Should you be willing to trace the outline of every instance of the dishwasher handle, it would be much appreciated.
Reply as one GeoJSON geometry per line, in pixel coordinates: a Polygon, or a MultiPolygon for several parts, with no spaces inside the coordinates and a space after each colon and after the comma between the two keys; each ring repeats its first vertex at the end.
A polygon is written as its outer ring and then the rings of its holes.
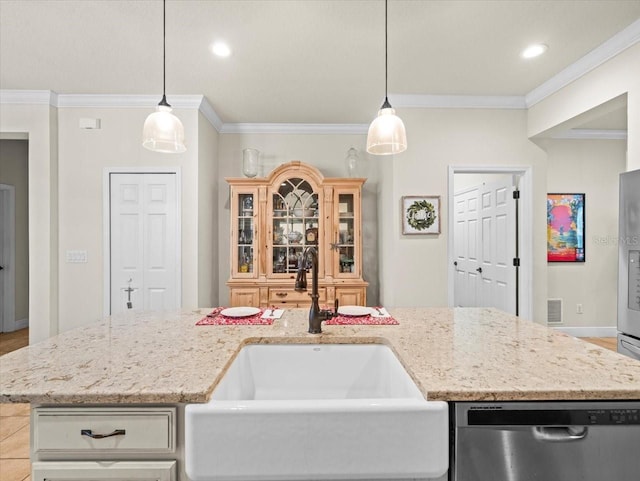
{"type": "Polygon", "coordinates": [[[536,426],[532,428],[533,437],[537,440],[543,442],[569,442],[582,440],[588,435],[588,426],[556,426],[552,427],[544,426],[536,426]]]}

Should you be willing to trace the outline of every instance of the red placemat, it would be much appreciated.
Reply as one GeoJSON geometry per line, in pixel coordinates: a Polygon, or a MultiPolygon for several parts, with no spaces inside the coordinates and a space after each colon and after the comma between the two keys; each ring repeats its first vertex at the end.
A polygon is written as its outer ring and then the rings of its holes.
{"type": "Polygon", "coordinates": [[[362,316],[348,316],[340,315],[324,321],[326,325],[398,325],[399,323],[396,319],[390,316],[388,317],[375,317],[370,315],[362,316]]]}
{"type": "Polygon", "coordinates": [[[195,325],[269,325],[273,324],[273,318],[264,319],[260,317],[264,314],[263,308],[256,314],[252,316],[242,317],[227,317],[220,314],[224,307],[216,307],[213,311],[203,318],[198,321],[195,325]]]}

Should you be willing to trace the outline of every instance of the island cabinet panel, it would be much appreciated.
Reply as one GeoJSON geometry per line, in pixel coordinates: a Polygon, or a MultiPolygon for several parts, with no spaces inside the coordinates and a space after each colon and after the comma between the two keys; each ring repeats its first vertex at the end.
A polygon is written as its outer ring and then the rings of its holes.
{"type": "Polygon", "coordinates": [[[177,444],[177,408],[172,406],[160,407],[147,406],[141,407],[109,407],[32,406],[31,414],[31,439],[32,481],[179,481],[178,462],[182,455],[177,444]]]}
{"type": "MultiPolygon", "coordinates": [[[[230,188],[230,257],[231,275],[227,284],[230,290],[230,305],[235,306],[255,306],[258,302],[260,307],[308,307],[312,303],[308,293],[294,291],[295,278],[305,252],[310,247],[317,249],[320,302],[333,305],[338,292],[344,297],[338,299],[341,304],[366,305],[366,288],[368,284],[362,277],[361,190],[365,179],[324,177],[316,168],[299,161],[293,161],[275,168],[266,178],[226,178],[230,188]],[[349,289],[340,291],[336,289],[346,283],[349,289]]],[[[307,278],[309,292],[311,288],[311,271],[307,278]]]]}
{"type": "Polygon", "coordinates": [[[68,462],[33,462],[31,481],[156,481],[177,481],[176,466],[176,461],[135,461],[107,462],[109,463],[90,461],[72,461],[68,462]]]}
{"type": "Polygon", "coordinates": [[[49,454],[71,452],[75,453],[90,452],[96,455],[126,453],[171,453],[175,451],[175,408],[122,409],[118,408],[35,408],[33,416],[33,453],[45,458],[49,454]]]}

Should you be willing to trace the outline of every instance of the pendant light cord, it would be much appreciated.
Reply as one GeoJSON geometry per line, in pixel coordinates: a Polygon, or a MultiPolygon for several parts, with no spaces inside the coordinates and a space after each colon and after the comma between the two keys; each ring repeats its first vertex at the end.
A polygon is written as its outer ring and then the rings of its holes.
{"type": "Polygon", "coordinates": [[[383,105],[381,106],[381,110],[387,108],[392,108],[388,100],[388,22],[387,18],[388,0],[385,0],[385,99],[383,105]]]}
{"type": "Polygon", "coordinates": [[[163,96],[165,95],[166,89],[166,0],[163,0],[163,96]]]}
{"type": "Polygon", "coordinates": [[[166,99],[166,0],[163,0],[163,96],[161,101],[159,105],[170,107],[166,99]]]}
{"type": "Polygon", "coordinates": [[[387,8],[388,0],[385,0],[385,100],[388,95],[387,91],[388,79],[387,80],[388,74],[388,34],[387,29],[388,31],[387,8]]]}

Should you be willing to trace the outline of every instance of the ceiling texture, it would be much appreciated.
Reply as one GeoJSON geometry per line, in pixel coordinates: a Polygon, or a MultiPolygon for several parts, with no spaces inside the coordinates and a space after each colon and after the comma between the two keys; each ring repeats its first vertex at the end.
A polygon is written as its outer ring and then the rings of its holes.
{"type": "MultiPolygon", "coordinates": [[[[384,98],[384,0],[166,0],[166,94],[204,95],[224,123],[346,123],[365,124],[371,121],[384,98]],[[233,52],[229,58],[214,57],[209,46],[216,40],[226,40],[233,52]]],[[[388,0],[389,90],[393,102],[393,94],[425,95],[524,96],[640,18],[640,0],[502,0],[388,0]],[[530,43],[544,43],[550,47],[546,55],[525,61],[519,54],[530,43]]],[[[0,0],[0,89],[51,90],[59,94],[106,94],[157,95],[159,101],[162,91],[162,1],[153,0],[0,0]]]]}

